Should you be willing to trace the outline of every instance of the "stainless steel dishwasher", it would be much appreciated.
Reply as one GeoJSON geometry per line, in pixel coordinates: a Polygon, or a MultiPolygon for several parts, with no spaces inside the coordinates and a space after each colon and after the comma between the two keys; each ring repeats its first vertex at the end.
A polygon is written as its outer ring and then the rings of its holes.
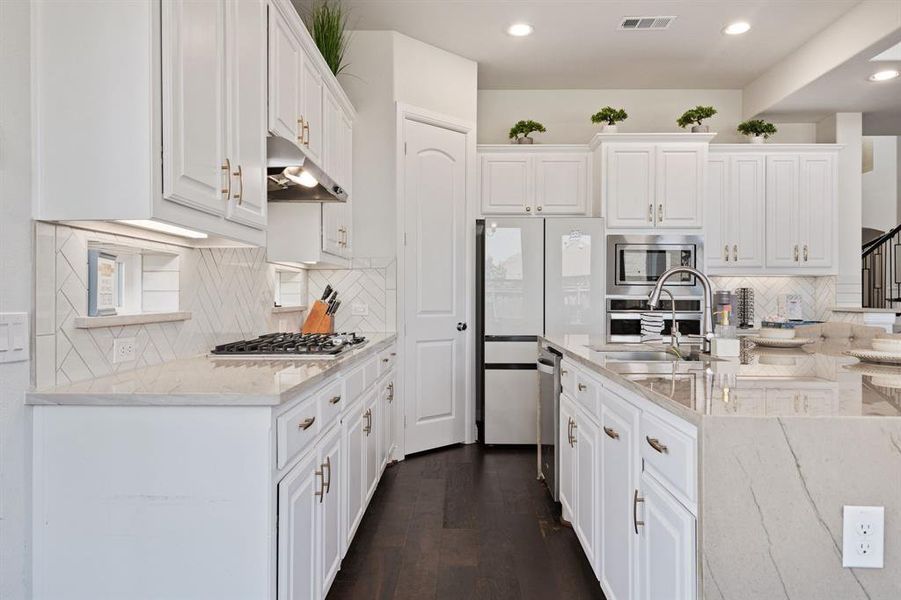
{"type": "Polygon", "coordinates": [[[560,364],[562,355],[554,349],[547,347],[541,347],[537,362],[539,377],[538,443],[538,478],[544,480],[550,493],[555,501],[558,501],[558,461],[559,429],[558,425],[559,415],[559,400],[561,391],[560,364]]]}

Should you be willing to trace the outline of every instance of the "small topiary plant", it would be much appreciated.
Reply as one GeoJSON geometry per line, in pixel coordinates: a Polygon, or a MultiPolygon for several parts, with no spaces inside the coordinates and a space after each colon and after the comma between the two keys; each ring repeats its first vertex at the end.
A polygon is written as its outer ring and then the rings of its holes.
{"type": "Polygon", "coordinates": [[[536,132],[546,132],[546,128],[540,123],[533,120],[520,120],[509,130],[509,138],[512,140],[518,140],[522,137],[531,139],[529,134],[536,132]]]}
{"type": "Polygon", "coordinates": [[[597,124],[604,123],[611,126],[628,118],[628,114],[622,109],[618,109],[608,106],[603,108],[598,112],[591,116],[591,122],[597,124]]]}
{"type": "Polygon", "coordinates": [[[684,128],[690,125],[702,126],[702,121],[708,119],[717,114],[717,110],[711,106],[700,106],[687,110],[682,116],[678,118],[677,123],[680,127],[684,128]]]}
{"type": "Polygon", "coordinates": [[[766,121],[758,119],[748,120],[741,123],[737,126],[737,131],[743,135],[747,136],[762,137],[767,140],[772,135],[776,134],[778,130],[775,125],[766,121]]]}

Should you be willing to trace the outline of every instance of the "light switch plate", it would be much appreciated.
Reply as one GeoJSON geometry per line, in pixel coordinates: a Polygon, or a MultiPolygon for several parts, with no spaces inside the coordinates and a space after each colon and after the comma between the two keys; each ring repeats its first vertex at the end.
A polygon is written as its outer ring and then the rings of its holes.
{"type": "Polygon", "coordinates": [[[884,507],[858,506],[844,506],[843,531],[843,567],[866,568],[884,568],[884,507]]]}
{"type": "Polygon", "coordinates": [[[30,355],[30,334],[27,313],[0,313],[0,363],[7,363],[27,361],[30,355]]]}

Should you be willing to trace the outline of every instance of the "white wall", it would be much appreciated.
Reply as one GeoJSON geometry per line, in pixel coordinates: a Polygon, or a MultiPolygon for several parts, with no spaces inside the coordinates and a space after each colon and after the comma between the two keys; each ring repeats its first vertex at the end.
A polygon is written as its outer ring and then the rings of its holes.
{"type": "Polygon", "coordinates": [[[898,189],[899,177],[898,150],[899,138],[895,136],[873,136],[864,138],[864,141],[872,144],[873,156],[873,170],[862,174],[862,227],[887,231],[899,223],[899,200],[898,189]]]}
{"type": "MultiPolygon", "coordinates": [[[[0,2],[0,80],[3,92],[0,102],[0,242],[0,312],[30,312],[32,304],[32,257],[30,132],[30,35],[30,4],[26,2],[0,2]]],[[[24,393],[31,383],[31,362],[0,365],[0,598],[16,599],[30,597],[30,413],[24,405],[24,393]]]]}

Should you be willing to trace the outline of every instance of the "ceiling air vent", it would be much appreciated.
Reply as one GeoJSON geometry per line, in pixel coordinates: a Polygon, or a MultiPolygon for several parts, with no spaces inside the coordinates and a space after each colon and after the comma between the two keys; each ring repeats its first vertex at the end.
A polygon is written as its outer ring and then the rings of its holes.
{"type": "Polygon", "coordinates": [[[619,29],[624,30],[660,30],[667,29],[676,17],[674,16],[652,16],[646,17],[624,17],[620,24],[619,29]]]}

